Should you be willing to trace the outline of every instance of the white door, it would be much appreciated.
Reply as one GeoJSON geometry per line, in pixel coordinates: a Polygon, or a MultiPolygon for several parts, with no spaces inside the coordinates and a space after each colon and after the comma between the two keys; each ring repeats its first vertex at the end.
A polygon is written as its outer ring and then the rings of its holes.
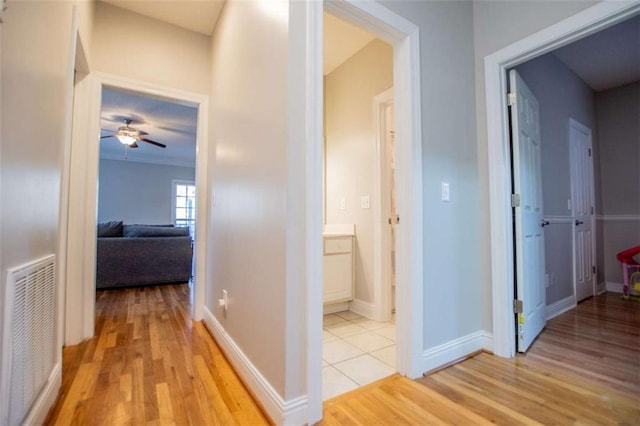
{"type": "Polygon", "coordinates": [[[512,127],[513,170],[514,192],[519,198],[519,205],[515,202],[516,280],[516,298],[522,302],[522,308],[516,319],[517,341],[517,349],[520,353],[525,351],[544,327],[546,322],[546,292],[544,284],[544,269],[545,271],[541,169],[541,153],[539,115],[539,106],[537,101],[515,70],[509,72],[510,84],[510,116],[512,127]]]}
{"type": "Polygon", "coordinates": [[[594,243],[593,223],[594,201],[594,189],[592,151],[591,130],[577,121],[570,119],[569,126],[569,138],[571,181],[572,210],[574,219],[574,242],[573,246],[574,260],[574,287],[577,302],[594,295],[594,243]]]}

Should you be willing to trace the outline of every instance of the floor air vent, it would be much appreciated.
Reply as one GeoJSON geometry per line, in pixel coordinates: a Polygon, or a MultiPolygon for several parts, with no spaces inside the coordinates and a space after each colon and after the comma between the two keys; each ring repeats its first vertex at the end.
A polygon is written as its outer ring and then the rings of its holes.
{"type": "Polygon", "coordinates": [[[3,414],[0,423],[13,426],[21,424],[38,396],[45,387],[54,367],[55,359],[54,343],[55,339],[54,315],[55,307],[55,256],[51,255],[39,260],[9,270],[6,284],[2,344],[2,392],[4,396],[0,402],[3,406],[3,414]]]}

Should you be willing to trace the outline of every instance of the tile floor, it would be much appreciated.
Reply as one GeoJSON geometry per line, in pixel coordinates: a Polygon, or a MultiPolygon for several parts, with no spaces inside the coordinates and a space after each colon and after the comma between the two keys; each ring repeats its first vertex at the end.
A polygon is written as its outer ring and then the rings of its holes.
{"type": "Polygon", "coordinates": [[[393,374],[396,370],[395,318],[385,324],[371,320],[349,311],[332,314],[324,315],[323,330],[323,400],[328,399],[393,374]]]}

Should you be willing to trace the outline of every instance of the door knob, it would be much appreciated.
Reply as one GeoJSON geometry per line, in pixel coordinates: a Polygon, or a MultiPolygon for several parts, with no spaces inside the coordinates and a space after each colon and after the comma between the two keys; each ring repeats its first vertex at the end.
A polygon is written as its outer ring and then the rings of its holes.
{"type": "Polygon", "coordinates": [[[551,223],[548,221],[543,219],[541,222],[541,227],[545,228],[544,227],[549,225],[551,223]]]}
{"type": "Polygon", "coordinates": [[[584,223],[585,222],[576,219],[575,222],[575,226],[578,226],[584,223]]]}

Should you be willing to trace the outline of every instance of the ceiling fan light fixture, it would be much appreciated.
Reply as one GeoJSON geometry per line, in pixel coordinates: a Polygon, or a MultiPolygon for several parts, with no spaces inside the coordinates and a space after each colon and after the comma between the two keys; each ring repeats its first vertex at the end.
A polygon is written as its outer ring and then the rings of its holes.
{"type": "Polygon", "coordinates": [[[137,136],[136,132],[131,130],[127,128],[120,128],[115,136],[122,144],[130,146],[134,144],[135,143],[137,138],[135,137],[137,136]]]}

